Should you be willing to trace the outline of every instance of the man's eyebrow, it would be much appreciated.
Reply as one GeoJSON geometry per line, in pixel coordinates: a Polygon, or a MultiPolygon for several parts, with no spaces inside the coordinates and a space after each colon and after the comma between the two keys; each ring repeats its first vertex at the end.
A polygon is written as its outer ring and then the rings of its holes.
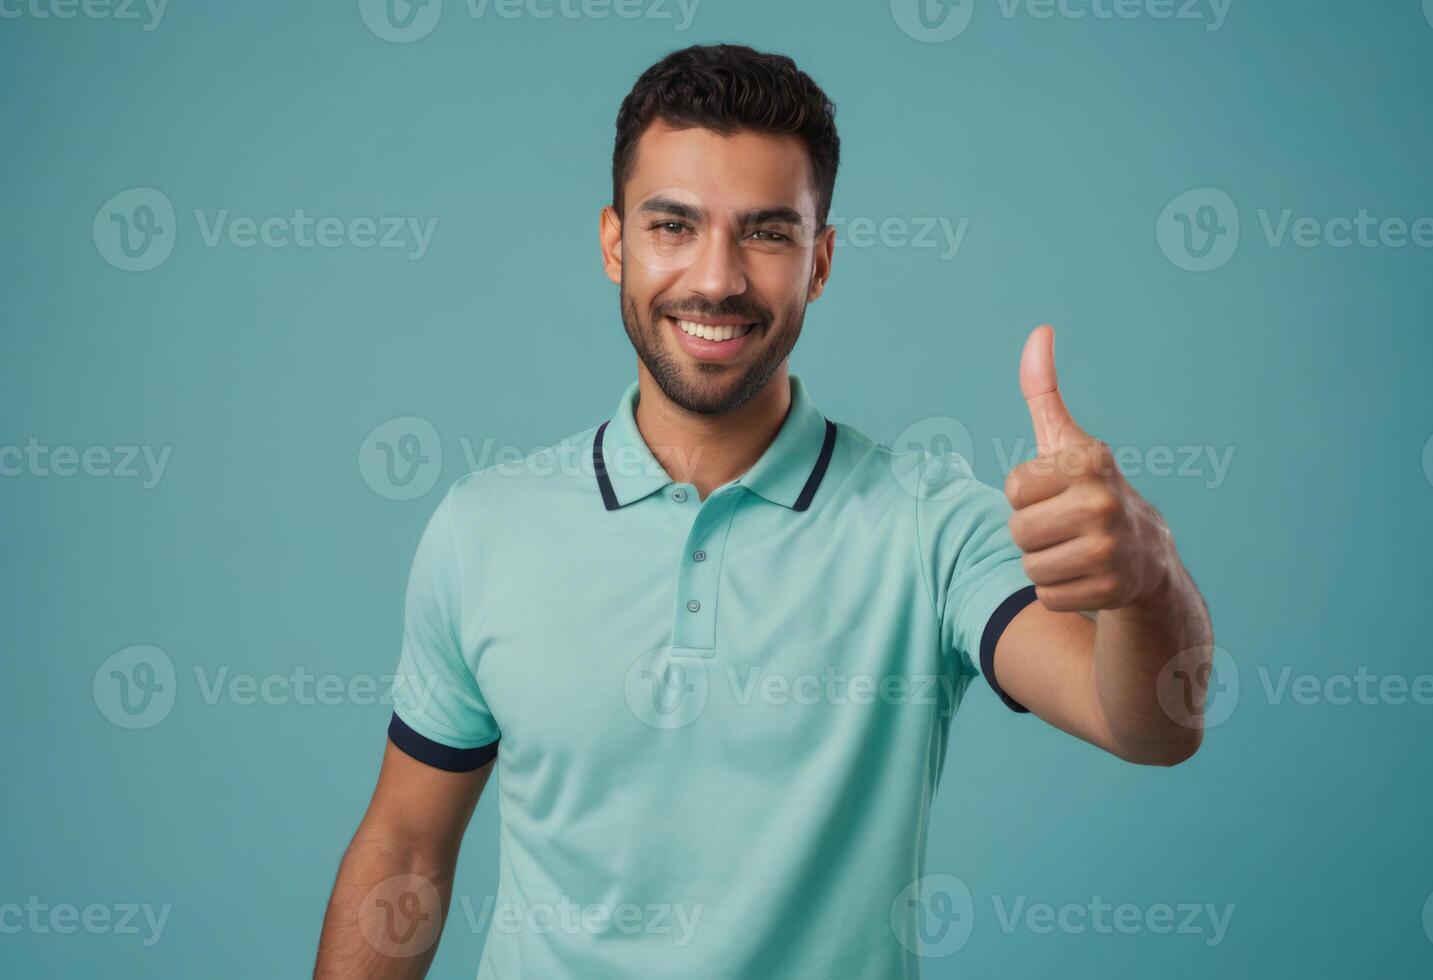
{"type": "Polygon", "coordinates": [[[763,224],[771,222],[801,225],[805,222],[800,212],[793,208],[784,206],[759,209],[748,212],[741,216],[744,224],[763,224]]]}
{"type": "MultiPolygon", "coordinates": [[[[804,224],[804,219],[800,212],[788,206],[773,206],[740,213],[737,217],[742,225],[764,224],[770,222],[784,223],[798,226],[804,224]]],[[[668,214],[694,222],[699,221],[705,214],[704,209],[670,198],[658,196],[644,201],[638,209],[642,212],[668,214]]]]}
{"type": "Polygon", "coordinates": [[[642,212],[668,214],[683,218],[694,222],[699,220],[703,214],[702,209],[671,198],[657,196],[644,201],[638,209],[642,212]]]}

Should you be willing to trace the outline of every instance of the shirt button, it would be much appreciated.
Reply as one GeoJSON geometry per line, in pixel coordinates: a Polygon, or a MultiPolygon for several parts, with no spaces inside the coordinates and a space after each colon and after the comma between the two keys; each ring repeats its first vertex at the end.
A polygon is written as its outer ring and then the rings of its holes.
{"type": "Polygon", "coordinates": [[[687,498],[687,493],[685,489],[679,488],[671,492],[672,499],[678,502],[684,502],[687,498]]]}
{"type": "Polygon", "coordinates": [[[694,613],[700,610],[701,606],[700,602],[696,600],[689,600],[687,604],[686,604],[689,611],[694,613]]]}
{"type": "Polygon", "coordinates": [[[693,560],[697,562],[701,562],[705,560],[707,556],[705,550],[696,550],[692,556],[693,560]]]}

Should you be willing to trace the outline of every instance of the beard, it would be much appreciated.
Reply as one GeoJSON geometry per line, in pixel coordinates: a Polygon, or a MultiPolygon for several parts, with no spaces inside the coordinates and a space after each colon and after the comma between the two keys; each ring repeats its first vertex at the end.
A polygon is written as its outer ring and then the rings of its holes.
{"type": "Polygon", "coordinates": [[[736,308],[731,304],[675,310],[655,309],[649,319],[642,318],[623,281],[619,298],[625,330],[640,359],[668,399],[687,411],[703,415],[721,415],[735,410],[763,388],[793,349],[804,321],[805,304],[776,319],[750,308],[736,308]],[[668,312],[718,316],[737,315],[748,317],[757,324],[752,330],[767,333],[779,322],[782,326],[775,335],[775,341],[763,336],[749,364],[735,366],[689,360],[675,350],[665,336],[666,328],[663,314],[668,312]]]}

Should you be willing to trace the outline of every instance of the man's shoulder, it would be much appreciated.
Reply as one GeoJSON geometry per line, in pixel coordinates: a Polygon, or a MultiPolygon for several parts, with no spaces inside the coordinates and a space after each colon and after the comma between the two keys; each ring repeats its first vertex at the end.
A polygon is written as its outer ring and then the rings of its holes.
{"type": "Polygon", "coordinates": [[[838,438],[833,456],[839,458],[851,492],[880,499],[885,502],[926,500],[955,496],[963,485],[975,479],[969,464],[963,456],[953,451],[942,451],[938,445],[933,449],[918,442],[897,440],[891,443],[876,440],[849,424],[837,422],[838,438]]]}
{"type": "Polygon", "coordinates": [[[523,453],[517,447],[500,447],[494,450],[490,460],[456,479],[448,490],[447,499],[456,512],[468,513],[518,503],[528,506],[549,502],[551,494],[568,495],[586,490],[597,493],[592,447],[598,425],[590,425],[549,445],[523,453]]]}

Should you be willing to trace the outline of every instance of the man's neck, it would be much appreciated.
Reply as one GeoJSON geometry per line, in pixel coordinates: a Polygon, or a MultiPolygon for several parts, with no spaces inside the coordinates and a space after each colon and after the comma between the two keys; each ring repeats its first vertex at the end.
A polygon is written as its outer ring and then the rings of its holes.
{"type": "Polygon", "coordinates": [[[791,404],[789,374],[784,363],[757,393],[736,409],[721,415],[702,415],[688,411],[671,401],[639,360],[639,399],[634,415],[640,435],[665,471],[676,481],[693,484],[704,501],[711,491],[745,474],[775,438],[787,417],[791,404]]]}

